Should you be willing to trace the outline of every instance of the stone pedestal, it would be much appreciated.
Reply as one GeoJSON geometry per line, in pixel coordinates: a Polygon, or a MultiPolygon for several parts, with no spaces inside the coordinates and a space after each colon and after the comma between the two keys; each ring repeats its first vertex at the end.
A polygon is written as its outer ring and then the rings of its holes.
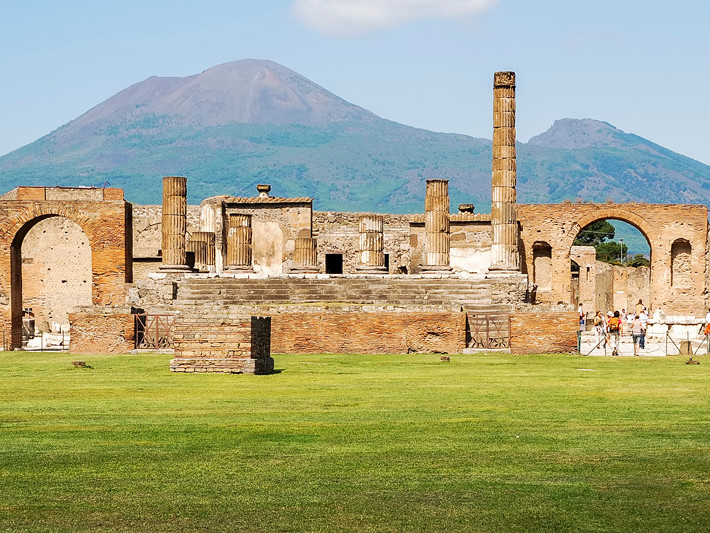
{"type": "Polygon", "coordinates": [[[253,271],[252,258],[252,216],[241,214],[230,214],[227,241],[227,263],[226,270],[231,271],[253,271]]]}
{"type": "Polygon", "coordinates": [[[427,184],[425,200],[425,262],[422,268],[422,273],[436,273],[443,274],[452,272],[450,264],[450,220],[449,207],[448,180],[427,180],[427,184]]]}
{"type": "Polygon", "coordinates": [[[356,270],[361,273],[387,274],[387,269],[385,266],[384,242],[383,235],[384,219],[382,215],[372,214],[368,214],[359,216],[359,263],[356,267],[356,270]]]}
{"type": "Polygon", "coordinates": [[[230,316],[229,311],[225,309],[215,313],[198,316],[183,316],[174,323],[174,358],[170,362],[171,372],[196,373],[237,373],[270,374],[274,369],[274,359],[270,356],[271,344],[271,317],[241,316],[230,316]]]}
{"type": "Polygon", "coordinates": [[[492,228],[491,271],[519,271],[518,226],[516,203],[516,180],[517,172],[515,138],[515,72],[497,72],[494,76],[494,125],[493,140],[491,224],[492,228]]]}
{"type": "Polygon", "coordinates": [[[194,252],[195,260],[195,268],[201,272],[205,272],[214,271],[215,263],[215,235],[213,232],[201,231],[193,232],[187,245],[187,252],[194,252]]]}
{"type": "Polygon", "coordinates": [[[187,207],[187,177],[164,177],[163,183],[162,228],[162,264],[159,270],[167,272],[189,272],[190,268],[187,264],[186,253],[187,207]]]}
{"type": "Polygon", "coordinates": [[[290,271],[294,273],[318,273],[319,269],[317,263],[317,243],[315,239],[311,238],[295,238],[294,263],[290,271]]]}

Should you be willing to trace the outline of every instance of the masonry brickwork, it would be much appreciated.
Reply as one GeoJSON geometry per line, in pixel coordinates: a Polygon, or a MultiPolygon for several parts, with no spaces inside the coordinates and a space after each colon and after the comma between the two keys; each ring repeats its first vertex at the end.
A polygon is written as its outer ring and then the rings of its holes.
{"type": "Polygon", "coordinates": [[[201,373],[207,372],[268,374],[274,371],[274,361],[271,355],[271,317],[233,316],[228,310],[223,313],[215,313],[184,315],[178,318],[174,325],[174,357],[169,364],[172,372],[201,373]]]}
{"type": "Polygon", "coordinates": [[[577,312],[513,312],[510,316],[510,353],[517,354],[562,353],[572,353],[577,351],[577,334],[579,327],[577,312]]]}
{"type": "Polygon", "coordinates": [[[135,334],[134,315],[127,313],[104,314],[79,312],[69,314],[71,333],[69,352],[73,354],[114,354],[127,353],[135,348],[135,334]]]}
{"type": "Polygon", "coordinates": [[[283,313],[272,317],[272,348],[275,353],[300,353],[305,354],[328,353],[368,353],[372,354],[403,353],[461,353],[465,347],[465,332],[466,314],[462,312],[413,312],[401,313],[383,312],[377,313],[359,312],[283,313]]]}
{"type": "Polygon", "coordinates": [[[55,216],[67,218],[77,224],[87,237],[91,247],[91,293],[92,303],[98,305],[125,305],[126,283],[131,281],[131,263],[132,259],[130,237],[130,205],[123,200],[123,191],[119,189],[83,189],[28,187],[20,187],[0,198],[0,298],[9,296],[9,304],[0,305],[10,311],[12,347],[20,347],[22,342],[22,243],[30,229],[41,220],[55,216]]]}
{"type": "Polygon", "coordinates": [[[534,251],[536,247],[549,246],[551,250],[551,281],[549,291],[538,290],[537,297],[539,301],[555,303],[560,302],[569,303],[571,299],[570,253],[574,239],[585,226],[598,220],[616,219],[631,223],[645,236],[651,247],[650,309],[661,309],[668,314],[691,315],[703,316],[706,305],[707,285],[707,255],[708,209],[703,205],[618,204],[565,203],[561,204],[522,204],[517,207],[521,229],[522,261],[524,271],[529,275],[534,272],[534,251]],[[676,265],[684,283],[674,285],[672,281],[674,250],[682,250],[682,268],[676,265]]]}

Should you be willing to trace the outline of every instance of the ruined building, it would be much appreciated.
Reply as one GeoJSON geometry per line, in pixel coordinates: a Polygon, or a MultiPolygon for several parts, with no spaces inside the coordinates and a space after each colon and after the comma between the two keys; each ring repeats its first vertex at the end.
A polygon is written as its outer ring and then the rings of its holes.
{"type": "Polygon", "coordinates": [[[462,205],[451,215],[447,180],[427,180],[423,214],[409,215],[315,212],[313,198],[285,198],[273,195],[268,185],[260,185],[254,197],[221,196],[204,199],[199,206],[186,205],[188,178],[164,177],[162,206],[139,206],[126,202],[120,189],[20,187],[0,197],[0,310],[5,348],[23,346],[23,317],[31,313],[39,330],[59,330],[71,323],[71,350],[78,353],[125,352],[141,346],[175,348],[175,369],[201,370],[194,357],[208,355],[214,371],[268,371],[267,355],[238,349],[244,338],[263,340],[270,326],[270,351],[290,353],[353,352],[459,352],[467,348],[505,348],[514,352],[571,351],[576,347],[577,318],[572,304],[577,301],[594,302],[597,265],[589,251],[572,245],[581,228],[599,219],[621,219],[638,228],[651,244],[651,261],[647,305],[670,314],[703,316],[707,305],[707,207],[700,205],[598,204],[518,204],[516,199],[515,74],[501,71],[494,76],[494,118],[491,214],[477,214],[472,205],[462,205]],[[580,265],[579,279],[572,280],[570,260],[580,265]],[[239,323],[240,337],[219,328],[239,323]]]}

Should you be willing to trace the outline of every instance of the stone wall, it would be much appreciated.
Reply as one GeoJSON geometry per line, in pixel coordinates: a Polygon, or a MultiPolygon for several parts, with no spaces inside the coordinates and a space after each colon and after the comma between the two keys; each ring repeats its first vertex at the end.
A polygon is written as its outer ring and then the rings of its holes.
{"type": "Polygon", "coordinates": [[[377,313],[356,312],[342,313],[302,313],[292,312],[272,316],[272,348],[275,353],[460,353],[465,349],[466,326],[466,314],[462,312],[418,312],[396,313],[387,312],[377,313]]]}
{"type": "MultiPolygon", "coordinates": [[[[132,221],[133,255],[138,258],[158,258],[162,245],[162,205],[139,205],[133,204],[132,209],[132,221]]],[[[187,227],[188,237],[192,232],[200,230],[200,206],[187,205],[187,227]]],[[[142,279],[143,271],[139,266],[134,272],[136,279],[142,279]]],[[[154,270],[154,273],[160,265],[159,261],[154,270]]]]}
{"type": "Polygon", "coordinates": [[[126,313],[108,314],[81,313],[69,313],[71,333],[69,352],[73,354],[114,354],[127,353],[135,348],[135,332],[134,315],[126,313]]]}
{"type": "Polygon", "coordinates": [[[22,308],[32,308],[35,318],[36,327],[48,332],[47,323],[53,331],[60,331],[60,327],[69,328],[69,313],[75,312],[82,306],[91,305],[92,280],[91,275],[91,249],[87,236],[77,224],[65,217],[50,217],[39,222],[28,231],[22,243],[22,308]]]}
{"type": "Polygon", "coordinates": [[[270,357],[271,317],[240,316],[229,316],[221,317],[213,312],[205,315],[184,315],[179,317],[174,324],[174,358],[169,365],[172,372],[203,372],[267,374],[273,372],[274,360],[270,357]]]}
{"type": "Polygon", "coordinates": [[[119,189],[83,189],[31,187],[21,187],[4,196],[0,203],[0,308],[10,311],[12,327],[12,346],[21,346],[22,330],[21,324],[22,302],[22,243],[34,226],[49,218],[58,217],[70,220],[83,230],[91,249],[91,303],[98,305],[124,305],[126,284],[131,281],[132,270],[130,205],[123,200],[123,191],[119,189]]]}
{"type": "Polygon", "coordinates": [[[510,352],[514,354],[563,353],[572,353],[577,351],[577,334],[579,327],[577,312],[540,312],[513,312],[510,317],[510,352]]]}
{"type": "Polygon", "coordinates": [[[649,308],[653,309],[660,308],[672,314],[701,316],[705,314],[707,281],[706,277],[708,214],[707,206],[702,205],[618,204],[565,203],[561,204],[522,204],[517,207],[521,229],[520,236],[524,272],[533,273],[534,246],[543,244],[551,246],[552,283],[550,293],[538,295],[542,301],[571,303],[570,251],[574,240],[580,230],[596,220],[615,219],[630,223],[642,233],[651,246],[651,279],[649,308]],[[680,284],[672,284],[676,258],[675,272],[680,278],[680,284]]]}
{"type": "MultiPolygon", "coordinates": [[[[326,254],[342,254],[343,266],[343,274],[355,273],[359,258],[359,217],[364,213],[319,212],[315,211],[313,215],[313,233],[317,241],[318,266],[321,272],[326,272],[326,254]]],[[[385,255],[389,257],[389,273],[412,273],[416,253],[412,249],[409,224],[411,215],[383,215],[384,221],[384,228],[383,235],[384,245],[383,250],[385,255]]]]}

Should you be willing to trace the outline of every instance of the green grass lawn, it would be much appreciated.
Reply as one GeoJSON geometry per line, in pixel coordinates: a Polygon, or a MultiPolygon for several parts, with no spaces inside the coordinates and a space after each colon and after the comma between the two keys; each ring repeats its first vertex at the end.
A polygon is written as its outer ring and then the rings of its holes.
{"type": "Polygon", "coordinates": [[[699,366],[684,365],[684,358],[600,358],[559,356],[459,355],[446,364],[435,355],[275,355],[277,374],[271,376],[170,374],[166,355],[94,356],[0,352],[0,531],[660,531],[710,531],[710,361],[703,357],[699,366]],[[84,359],[93,369],[76,369],[70,361],[84,359]]]}

